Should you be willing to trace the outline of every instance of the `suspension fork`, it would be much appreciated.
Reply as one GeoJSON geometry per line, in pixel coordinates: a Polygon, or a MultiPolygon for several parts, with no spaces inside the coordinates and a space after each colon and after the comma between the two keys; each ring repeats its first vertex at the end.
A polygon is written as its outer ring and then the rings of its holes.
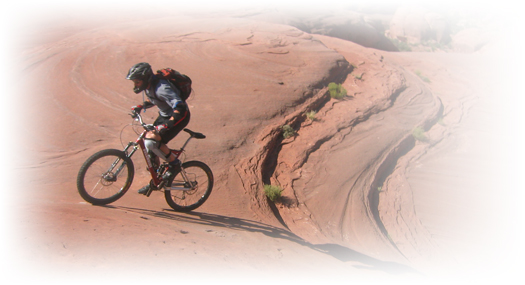
{"type": "MultiPolygon", "coordinates": [[[[131,157],[135,152],[137,149],[137,144],[132,142],[129,142],[127,146],[123,150],[127,157],[131,158],[131,157]],[[133,148],[129,154],[128,151],[133,145],[133,148]]],[[[127,164],[125,161],[116,169],[114,176],[116,181],[116,178],[124,168],[127,164]]],[[[117,166],[121,159],[119,157],[110,167],[107,172],[110,172],[117,166]]]]}
{"type": "MultiPolygon", "coordinates": [[[[131,158],[138,149],[140,147],[147,163],[147,168],[151,175],[156,187],[160,182],[159,178],[148,154],[144,142],[144,136],[146,132],[143,132],[135,142],[129,142],[123,151],[128,158],[131,158]],[[131,152],[130,150],[131,147],[131,152]]],[[[116,178],[126,165],[126,162],[124,161],[115,172],[115,176],[116,178]]],[[[112,165],[108,171],[109,172],[121,161],[119,157],[112,165]]]]}

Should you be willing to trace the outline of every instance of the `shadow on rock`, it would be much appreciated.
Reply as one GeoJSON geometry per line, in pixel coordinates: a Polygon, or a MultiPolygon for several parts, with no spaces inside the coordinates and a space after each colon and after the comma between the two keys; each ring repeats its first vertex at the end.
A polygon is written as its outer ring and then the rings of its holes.
{"type": "Polygon", "coordinates": [[[287,230],[255,221],[244,219],[213,214],[196,212],[182,213],[175,212],[167,209],[161,211],[119,206],[110,206],[106,205],[105,208],[128,211],[138,213],[142,215],[164,219],[197,224],[215,227],[220,227],[235,230],[239,230],[263,234],[270,237],[284,239],[310,248],[314,250],[331,256],[343,262],[348,262],[352,261],[362,263],[362,265],[354,265],[354,267],[360,269],[379,270],[390,274],[419,273],[408,266],[393,262],[387,262],[376,259],[343,246],[335,244],[322,244],[314,245],[304,240],[298,236],[287,230]]]}
{"type": "Polygon", "coordinates": [[[332,256],[338,259],[343,262],[356,261],[363,263],[363,265],[354,265],[355,268],[361,269],[378,270],[391,274],[396,274],[411,273],[418,274],[419,272],[412,268],[408,266],[401,264],[393,262],[387,262],[379,260],[358,252],[343,246],[335,244],[321,244],[319,245],[311,245],[310,247],[315,250],[319,251],[332,256]]]}

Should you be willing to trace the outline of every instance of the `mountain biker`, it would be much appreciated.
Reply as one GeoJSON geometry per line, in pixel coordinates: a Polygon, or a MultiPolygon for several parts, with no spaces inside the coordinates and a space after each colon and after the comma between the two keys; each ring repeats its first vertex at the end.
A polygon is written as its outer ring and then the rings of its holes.
{"type": "MultiPolygon", "coordinates": [[[[131,67],[126,78],[133,81],[134,85],[133,91],[136,93],[144,92],[148,98],[141,104],[131,108],[138,113],[143,109],[147,109],[157,105],[159,111],[159,115],[153,124],[155,130],[147,132],[145,136],[145,146],[152,161],[158,163],[158,157],[168,162],[170,167],[169,172],[174,173],[180,166],[180,161],[174,157],[166,144],[171,140],[182,130],[187,126],[190,120],[190,113],[187,104],[181,99],[179,90],[171,85],[167,80],[158,78],[155,76],[149,63],[143,62],[131,67]]],[[[138,193],[146,195],[151,187],[151,183],[139,189],[138,193]]]]}

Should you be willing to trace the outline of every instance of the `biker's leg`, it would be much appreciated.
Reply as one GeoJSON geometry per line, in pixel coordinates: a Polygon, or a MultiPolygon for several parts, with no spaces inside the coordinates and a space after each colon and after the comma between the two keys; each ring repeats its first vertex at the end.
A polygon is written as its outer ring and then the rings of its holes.
{"type": "Polygon", "coordinates": [[[159,148],[164,155],[165,160],[168,162],[172,162],[175,160],[175,156],[173,155],[171,151],[165,143],[160,142],[160,146],[159,148]]]}
{"type": "Polygon", "coordinates": [[[171,151],[165,144],[161,142],[161,138],[159,135],[152,132],[148,132],[146,135],[145,140],[145,145],[148,151],[154,154],[160,158],[168,162],[172,162],[175,158],[174,157],[171,153],[171,151]]]}
{"type": "MultiPolygon", "coordinates": [[[[152,147],[158,150],[155,154],[160,157],[164,160],[168,162],[174,162],[176,158],[166,144],[170,141],[183,129],[188,125],[190,118],[190,112],[186,111],[180,119],[171,127],[165,132],[161,136],[157,133],[149,132],[146,135],[146,139],[152,139],[160,143],[152,147]]],[[[160,116],[155,120],[154,125],[165,124],[171,119],[160,116]]]]}
{"type": "Polygon", "coordinates": [[[175,160],[175,156],[171,154],[171,150],[167,147],[167,143],[173,139],[181,131],[187,126],[190,120],[190,112],[188,111],[186,112],[185,112],[183,117],[179,120],[170,128],[164,133],[160,135],[161,139],[160,140],[162,144],[160,148],[167,156],[168,154],[167,160],[168,162],[172,162],[175,160]]]}
{"type": "Polygon", "coordinates": [[[167,143],[173,139],[176,135],[188,125],[190,118],[190,113],[186,112],[184,117],[160,136],[161,138],[161,143],[160,148],[163,153],[166,154],[166,161],[169,161],[171,173],[180,171],[181,163],[179,159],[176,159],[175,154],[174,156],[169,148],[168,149],[167,143]]]}
{"type": "MultiPolygon", "coordinates": [[[[178,167],[179,169],[181,165],[180,160],[176,159],[169,148],[168,149],[167,143],[172,139],[189,123],[191,113],[187,112],[182,120],[178,121],[174,126],[161,136],[155,132],[147,132],[145,138],[145,145],[148,151],[148,153],[152,153],[157,156],[168,162],[172,171],[170,171],[172,174],[174,169],[176,172],[178,167]]],[[[142,188],[137,191],[141,194],[147,194],[150,190],[150,184],[149,184],[142,188]]],[[[161,124],[166,118],[159,116],[153,125],[161,124]]]]}
{"type": "MultiPolygon", "coordinates": [[[[170,150],[168,149],[167,154],[164,152],[167,147],[160,142],[160,136],[157,134],[152,132],[148,132],[145,137],[144,143],[146,148],[149,156],[151,154],[157,156],[152,159],[158,161],[159,157],[166,161],[170,162],[169,158],[172,156],[170,150]],[[160,150],[164,148],[164,151],[160,150]]],[[[139,194],[148,195],[151,191],[151,182],[137,191],[139,194]]],[[[173,161],[174,157],[170,160],[173,161]]]]}

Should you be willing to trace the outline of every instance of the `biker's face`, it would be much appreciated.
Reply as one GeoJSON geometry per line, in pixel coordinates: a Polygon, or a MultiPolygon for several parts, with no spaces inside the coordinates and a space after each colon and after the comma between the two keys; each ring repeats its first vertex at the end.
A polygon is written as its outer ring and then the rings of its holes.
{"type": "Polygon", "coordinates": [[[142,87],[143,83],[143,81],[138,79],[132,79],[132,80],[134,84],[135,88],[139,88],[142,87]]]}

